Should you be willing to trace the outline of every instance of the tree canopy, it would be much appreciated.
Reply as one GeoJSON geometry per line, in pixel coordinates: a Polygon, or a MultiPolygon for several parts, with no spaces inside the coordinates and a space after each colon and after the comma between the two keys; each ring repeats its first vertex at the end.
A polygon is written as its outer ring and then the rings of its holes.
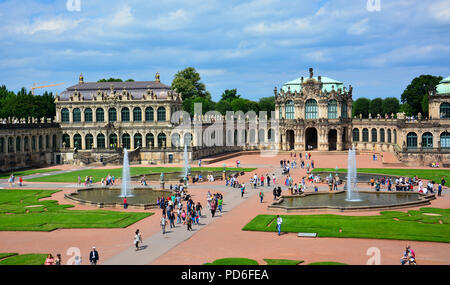
{"type": "MultiPolygon", "coordinates": [[[[123,82],[123,80],[119,78],[112,78],[106,79],[104,78],[97,81],[98,82],[123,82]]],[[[124,82],[134,82],[134,80],[133,79],[129,79],[124,82]]]]}
{"type": "Polygon", "coordinates": [[[420,75],[419,77],[414,78],[410,84],[406,88],[402,94],[401,99],[402,103],[406,103],[409,105],[404,109],[407,111],[406,115],[416,115],[420,113],[425,116],[428,116],[428,92],[434,89],[437,84],[442,80],[441,76],[424,75],[420,75]]]}
{"type": "Polygon", "coordinates": [[[368,118],[369,112],[373,118],[379,114],[382,116],[394,114],[395,115],[402,110],[398,99],[394,97],[388,97],[383,99],[381,98],[370,99],[362,97],[353,102],[353,116],[357,116],[358,118],[361,113],[363,118],[368,118]]]}

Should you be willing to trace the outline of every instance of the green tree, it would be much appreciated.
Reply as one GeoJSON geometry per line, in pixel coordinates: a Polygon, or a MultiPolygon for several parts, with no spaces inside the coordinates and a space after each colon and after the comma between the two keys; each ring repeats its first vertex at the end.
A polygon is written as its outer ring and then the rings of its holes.
{"type": "Polygon", "coordinates": [[[406,116],[410,116],[413,115],[414,110],[413,109],[408,103],[405,103],[400,105],[400,112],[406,113],[405,114],[406,116]]]}
{"type": "Polygon", "coordinates": [[[425,102],[429,99],[423,99],[424,96],[428,97],[428,92],[433,89],[434,89],[437,84],[442,80],[441,76],[424,75],[420,75],[419,77],[414,78],[410,84],[405,89],[401,96],[401,102],[409,105],[408,111],[411,112],[410,115],[416,115],[420,112],[424,115],[428,115],[428,106],[424,111],[423,104],[425,102]]]}
{"type": "Polygon", "coordinates": [[[227,100],[220,100],[220,101],[216,103],[216,110],[222,114],[222,115],[226,115],[227,110],[228,111],[232,111],[231,102],[227,100]]]}
{"type": "Polygon", "coordinates": [[[361,113],[363,118],[368,118],[369,111],[370,107],[370,104],[371,100],[363,97],[361,98],[359,98],[355,101],[353,101],[353,108],[352,106],[353,115],[351,116],[359,116],[361,113]]]}
{"type": "MultiPolygon", "coordinates": [[[[119,78],[112,78],[106,79],[104,78],[97,81],[98,82],[123,82],[123,80],[119,78]]],[[[132,80],[133,79],[130,79],[126,81],[132,80]]]]}
{"type": "Polygon", "coordinates": [[[228,89],[224,91],[221,96],[221,100],[230,102],[234,100],[235,99],[240,98],[240,95],[237,94],[237,89],[233,89],[229,90],[228,89]]]}
{"type": "Polygon", "coordinates": [[[261,111],[266,111],[267,113],[268,118],[271,118],[272,112],[273,111],[275,111],[275,97],[273,96],[269,96],[271,97],[266,97],[260,98],[258,103],[260,112],[261,111]]]}
{"type": "Polygon", "coordinates": [[[211,99],[211,95],[206,89],[205,84],[201,82],[200,74],[193,67],[189,67],[177,72],[175,75],[171,85],[172,89],[177,92],[182,94],[182,100],[189,98],[196,97],[201,97],[211,99]]]}
{"type": "Polygon", "coordinates": [[[372,100],[371,99],[369,106],[369,113],[373,116],[371,117],[376,117],[378,113],[379,114],[382,116],[384,115],[383,110],[383,105],[382,107],[383,101],[384,100],[380,98],[376,98],[372,100]]]}
{"type": "Polygon", "coordinates": [[[394,97],[388,97],[384,99],[382,105],[383,110],[383,114],[387,114],[389,115],[393,114],[396,115],[400,110],[400,103],[398,99],[394,97]]]}
{"type": "Polygon", "coordinates": [[[232,111],[236,112],[241,111],[245,113],[246,113],[249,111],[255,111],[258,115],[259,109],[258,103],[247,99],[241,98],[235,98],[231,103],[231,105],[232,111]]]}

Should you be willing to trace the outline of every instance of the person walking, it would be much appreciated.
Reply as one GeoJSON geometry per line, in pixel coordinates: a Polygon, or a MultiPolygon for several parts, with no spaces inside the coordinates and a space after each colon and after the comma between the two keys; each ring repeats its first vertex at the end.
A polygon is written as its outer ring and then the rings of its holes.
{"type": "Polygon", "coordinates": [[[442,184],[439,184],[438,187],[438,196],[441,196],[442,190],[442,184]]]}
{"type": "Polygon", "coordinates": [[[142,240],[141,235],[139,231],[139,229],[137,229],[135,233],[134,242],[136,249],[136,251],[140,249],[139,243],[142,243],[142,240]]]}
{"type": "Polygon", "coordinates": [[[262,190],[261,190],[259,194],[260,199],[260,203],[263,203],[264,194],[262,190]]]}
{"type": "Polygon", "coordinates": [[[241,186],[241,198],[243,198],[245,190],[245,186],[243,183],[241,186]]]}
{"type": "Polygon", "coordinates": [[[214,217],[216,209],[216,205],[215,200],[212,200],[211,203],[210,207],[211,211],[212,217],[214,217]]]}
{"type": "Polygon", "coordinates": [[[187,218],[187,223],[186,221],[187,226],[187,230],[189,231],[192,230],[192,217],[190,213],[187,218]]]}
{"type": "Polygon", "coordinates": [[[92,247],[92,250],[89,255],[90,264],[93,265],[97,265],[98,259],[99,261],[99,256],[98,252],[95,247],[96,246],[92,247]]]}
{"type": "Polygon", "coordinates": [[[124,209],[127,209],[128,207],[127,199],[125,196],[123,200],[123,205],[124,209]]]}
{"type": "Polygon", "coordinates": [[[61,254],[57,254],[55,259],[55,263],[53,264],[58,265],[62,265],[62,261],[61,254]]]}
{"type": "Polygon", "coordinates": [[[280,237],[281,229],[281,225],[283,221],[281,217],[278,215],[277,218],[277,226],[278,234],[280,237]]]}
{"type": "Polygon", "coordinates": [[[167,223],[166,218],[164,214],[162,214],[160,222],[160,224],[162,228],[162,233],[165,234],[165,228],[167,223]]]}
{"type": "Polygon", "coordinates": [[[220,196],[217,201],[218,209],[220,212],[221,214],[222,212],[223,198],[220,196]]]}

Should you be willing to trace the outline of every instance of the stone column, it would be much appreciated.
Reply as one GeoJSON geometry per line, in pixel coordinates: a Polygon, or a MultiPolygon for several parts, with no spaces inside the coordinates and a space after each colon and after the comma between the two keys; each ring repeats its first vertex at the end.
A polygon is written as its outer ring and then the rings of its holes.
{"type": "Polygon", "coordinates": [[[342,151],[343,149],[342,135],[342,131],[341,129],[337,129],[337,144],[336,148],[338,151],[342,151]]]}

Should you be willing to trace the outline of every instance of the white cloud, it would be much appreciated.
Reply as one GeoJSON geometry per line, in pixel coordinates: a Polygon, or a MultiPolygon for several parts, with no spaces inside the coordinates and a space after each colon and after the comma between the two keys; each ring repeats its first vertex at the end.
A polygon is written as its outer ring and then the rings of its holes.
{"type": "Polygon", "coordinates": [[[19,33],[31,35],[35,34],[39,32],[50,32],[60,34],[66,31],[74,28],[78,26],[84,19],[80,19],[74,20],[70,19],[54,18],[56,19],[42,20],[37,20],[30,24],[24,24],[16,27],[16,32],[19,33]]]}
{"type": "Polygon", "coordinates": [[[184,9],[180,8],[180,9],[173,11],[161,16],[154,19],[150,18],[147,27],[151,28],[155,28],[161,30],[176,30],[181,28],[185,26],[185,25],[189,20],[188,14],[187,13],[184,9]]]}
{"type": "Polygon", "coordinates": [[[296,18],[285,21],[273,22],[265,23],[267,22],[261,22],[247,26],[244,29],[245,32],[249,33],[262,35],[283,33],[288,33],[308,30],[311,28],[310,24],[310,20],[306,18],[296,18]]]}
{"type": "Polygon", "coordinates": [[[360,35],[366,32],[369,28],[368,22],[369,24],[369,19],[367,18],[365,18],[360,21],[352,25],[348,28],[347,32],[352,35],[360,35]]]}
{"type": "Polygon", "coordinates": [[[197,70],[201,76],[217,76],[224,75],[226,71],[223,69],[197,69],[197,70]]]}
{"type": "Polygon", "coordinates": [[[446,0],[448,1],[443,1],[435,3],[432,3],[429,7],[429,11],[432,17],[439,22],[448,23],[450,23],[450,1],[446,0]]]}
{"type": "Polygon", "coordinates": [[[124,26],[128,25],[132,23],[134,19],[131,11],[131,7],[127,6],[129,5],[124,5],[116,12],[109,23],[114,26],[124,26]]]}
{"type": "Polygon", "coordinates": [[[320,51],[310,51],[312,52],[308,52],[305,54],[305,58],[311,60],[315,62],[326,62],[332,60],[324,53],[326,52],[320,51]]]}

